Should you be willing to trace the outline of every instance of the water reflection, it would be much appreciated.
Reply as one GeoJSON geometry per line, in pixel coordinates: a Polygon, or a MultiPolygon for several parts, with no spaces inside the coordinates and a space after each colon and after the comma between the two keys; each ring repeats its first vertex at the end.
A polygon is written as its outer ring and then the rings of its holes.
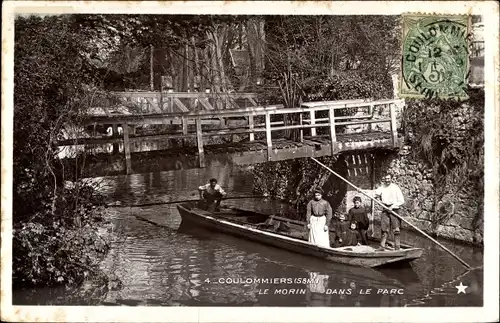
{"type": "MultiPolygon", "coordinates": [[[[256,294],[259,304],[269,306],[298,306],[302,305],[315,306],[374,306],[394,306],[396,297],[401,305],[419,295],[413,291],[419,291],[419,282],[418,277],[411,267],[403,268],[402,281],[398,277],[399,270],[393,269],[387,269],[383,271],[337,264],[326,263],[321,260],[244,240],[233,237],[206,231],[199,228],[192,228],[181,226],[181,232],[198,238],[233,246],[238,246],[257,260],[255,264],[259,267],[254,271],[241,271],[230,268],[226,271],[215,271],[215,277],[232,273],[230,277],[258,277],[263,278],[268,276],[303,278],[308,279],[307,283],[297,284],[267,284],[261,283],[254,289],[254,293],[268,289],[268,294],[256,294]],[[403,295],[391,295],[390,300],[383,296],[391,292],[402,291],[403,295]],[[281,267],[279,274],[273,274],[276,267],[281,267]],[[286,289],[288,293],[299,293],[294,295],[283,295],[286,289]],[[372,294],[366,295],[368,288],[372,294]],[[300,294],[303,289],[305,294],[300,294]]],[[[228,258],[215,259],[222,267],[227,262],[228,258]]],[[[232,254],[229,259],[238,261],[236,254],[232,254]]],[[[243,266],[243,261],[235,266],[243,266]]],[[[239,293],[244,293],[249,291],[240,290],[239,293]]]]}
{"type": "Polygon", "coordinates": [[[309,279],[311,280],[308,286],[307,294],[306,298],[306,302],[308,306],[329,306],[331,303],[331,297],[332,299],[331,293],[327,293],[329,275],[323,275],[317,272],[309,272],[309,279]]]}

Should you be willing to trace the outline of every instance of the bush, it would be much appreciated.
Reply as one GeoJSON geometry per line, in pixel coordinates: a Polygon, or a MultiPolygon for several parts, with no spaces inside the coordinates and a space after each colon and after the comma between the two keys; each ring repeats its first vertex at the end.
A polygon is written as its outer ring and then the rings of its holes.
{"type": "Polygon", "coordinates": [[[13,245],[13,280],[15,285],[23,286],[36,285],[68,284],[70,285],[80,283],[86,278],[99,278],[102,274],[99,269],[99,263],[108,250],[108,243],[98,234],[97,229],[104,220],[102,210],[102,199],[88,186],[70,189],[64,188],[58,189],[55,205],[51,205],[53,196],[49,194],[42,199],[37,199],[42,205],[28,218],[14,222],[13,245]]]}
{"type": "Polygon", "coordinates": [[[484,188],[483,178],[484,174],[484,128],[483,124],[484,116],[484,91],[475,91],[470,93],[470,97],[467,101],[459,102],[452,100],[408,100],[404,115],[404,124],[405,139],[412,147],[414,158],[422,159],[433,169],[437,198],[439,199],[445,194],[458,192],[462,187],[474,188],[481,196],[484,188]]]}
{"type": "Polygon", "coordinates": [[[91,94],[89,90],[92,86],[92,67],[86,54],[92,55],[87,46],[89,42],[70,16],[51,16],[45,17],[17,17],[15,24],[15,46],[14,129],[13,170],[14,174],[13,209],[13,285],[17,287],[33,285],[76,284],[91,276],[104,278],[97,265],[108,249],[107,243],[98,235],[97,227],[103,221],[102,212],[103,201],[93,188],[78,181],[78,174],[72,174],[76,185],[72,188],[64,187],[67,174],[56,156],[58,148],[53,145],[64,126],[70,124],[78,125],[78,121],[88,107],[91,94]]]}
{"type": "MultiPolygon", "coordinates": [[[[305,220],[305,207],[313,195],[313,191],[317,188],[322,188],[330,177],[331,173],[320,165],[308,158],[300,158],[291,160],[258,164],[254,168],[254,188],[258,193],[267,194],[273,198],[285,200],[291,204],[297,211],[295,215],[289,215],[301,220],[305,220]]],[[[343,158],[333,157],[324,157],[318,158],[321,162],[335,170],[339,171],[343,174],[346,170],[342,170],[343,158]]],[[[327,196],[326,191],[324,198],[336,207],[340,201],[338,200],[337,196],[327,196]]]]}
{"type": "MultiPolygon", "coordinates": [[[[470,99],[462,102],[451,100],[408,100],[404,116],[404,130],[406,143],[411,145],[414,159],[424,161],[433,172],[434,201],[436,205],[452,196],[466,196],[470,199],[478,201],[479,206],[475,214],[470,214],[474,219],[474,226],[482,222],[483,213],[484,181],[484,127],[483,123],[485,106],[484,101],[484,91],[469,90],[470,99]]],[[[446,222],[452,213],[438,209],[434,218],[434,224],[441,224],[446,222]]]]}

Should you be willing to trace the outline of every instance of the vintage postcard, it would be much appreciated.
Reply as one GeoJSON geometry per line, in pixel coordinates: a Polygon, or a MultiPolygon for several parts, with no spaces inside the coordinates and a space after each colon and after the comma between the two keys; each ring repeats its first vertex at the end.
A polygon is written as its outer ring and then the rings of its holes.
{"type": "Polygon", "coordinates": [[[499,286],[499,102],[498,3],[483,1],[249,1],[121,2],[7,1],[2,4],[2,126],[1,319],[10,322],[498,322],[499,286]]]}

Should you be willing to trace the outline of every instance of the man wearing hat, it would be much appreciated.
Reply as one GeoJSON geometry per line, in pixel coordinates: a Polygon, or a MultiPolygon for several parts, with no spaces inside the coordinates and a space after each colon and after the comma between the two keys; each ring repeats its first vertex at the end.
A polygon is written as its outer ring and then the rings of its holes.
{"type": "Polygon", "coordinates": [[[309,202],[307,206],[307,211],[306,215],[307,219],[307,227],[309,230],[309,242],[322,247],[330,248],[329,237],[329,226],[332,216],[332,209],[330,205],[327,201],[322,199],[323,191],[320,189],[316,189],[314,192],[314,199],[309,202]]]}

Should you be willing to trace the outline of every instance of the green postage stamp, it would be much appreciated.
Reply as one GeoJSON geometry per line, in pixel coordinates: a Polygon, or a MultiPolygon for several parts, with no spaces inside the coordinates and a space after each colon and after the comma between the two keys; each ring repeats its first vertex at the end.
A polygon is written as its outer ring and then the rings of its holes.
{"type": "Polygon", "coordinates": [[[402,73],[400,91],[400,97],[417,98],[465,99],[468,97],[466,91],[469,68],[468,44],[469,26],[469,16],[463,16],[409,15],[405,15],[403,19],[402,58],[402,73]]]}

